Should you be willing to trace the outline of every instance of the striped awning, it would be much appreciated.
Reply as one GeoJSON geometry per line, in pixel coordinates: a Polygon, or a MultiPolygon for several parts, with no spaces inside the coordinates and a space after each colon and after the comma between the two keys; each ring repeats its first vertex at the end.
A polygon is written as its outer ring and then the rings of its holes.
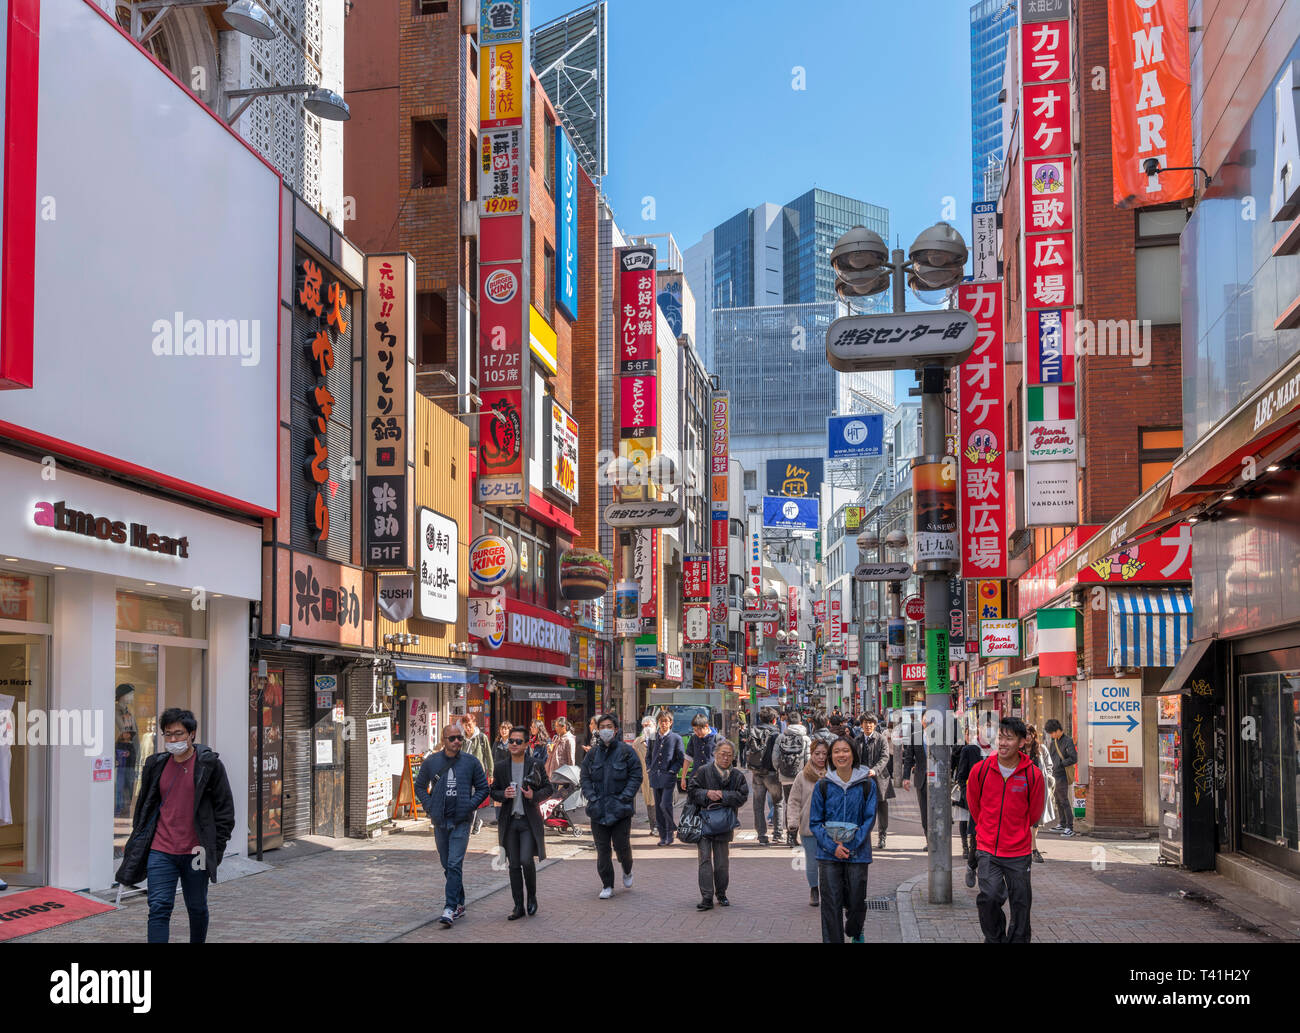
{"type": "Polygon", "coordinates": [[[1192,632],[1192,602],[1190,588],[1171,589],[1110,589],[1109,594],[1109,664],[1113,667],[1133,668],[1148,667],[1174,667],[1190,643],[1192,632]]]}

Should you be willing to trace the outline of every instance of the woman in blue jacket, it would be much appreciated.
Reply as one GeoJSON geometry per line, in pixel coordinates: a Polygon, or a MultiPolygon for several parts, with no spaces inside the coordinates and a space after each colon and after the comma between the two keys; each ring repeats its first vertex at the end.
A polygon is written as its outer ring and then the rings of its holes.
{"type": "Polygon", "coordinates": [[[877,806],[877,789],[869,767],[859,766],[857,749],[852,739],[841,735],[831,746],[829,771],[812,792],[809,826],[816,839],[823,943],[843,943],[846,931],[852,942],[862,943],[866,912],[866,893],[868,869],[872,859],[870,837],[877,806]]]}

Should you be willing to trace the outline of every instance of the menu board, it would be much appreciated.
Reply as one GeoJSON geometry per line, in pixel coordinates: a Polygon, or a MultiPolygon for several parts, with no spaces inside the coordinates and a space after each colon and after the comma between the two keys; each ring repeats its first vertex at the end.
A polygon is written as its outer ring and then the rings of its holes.
{"type": "Polygon", "coordinates": [[[389,755],[390,739],[390,718],[387,713],[366,717],[367,752],[367,792],[365,825],[369,828],[382,823],[388,819],[388,806],[392,796],[392,780],[389,755]]]}

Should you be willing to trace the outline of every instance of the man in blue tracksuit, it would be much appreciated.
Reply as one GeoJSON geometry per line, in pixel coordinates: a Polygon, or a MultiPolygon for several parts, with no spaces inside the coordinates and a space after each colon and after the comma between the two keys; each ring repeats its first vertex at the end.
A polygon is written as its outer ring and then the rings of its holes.
{"type": "Polygon", "coordinates": [[[422,764],[415,782],[415,793],[433,825],[437,849],[445,877],[445,908],[438,920],[444,928],[448,928],[465,913],[462,867],[469,840],[472,821],[478,807],[488,796],[489,788],[485,771],[478,759],[462,750],[466,732],[460,723],[451,723],[443,730],[443,750],[429,755],[422,764]]]}

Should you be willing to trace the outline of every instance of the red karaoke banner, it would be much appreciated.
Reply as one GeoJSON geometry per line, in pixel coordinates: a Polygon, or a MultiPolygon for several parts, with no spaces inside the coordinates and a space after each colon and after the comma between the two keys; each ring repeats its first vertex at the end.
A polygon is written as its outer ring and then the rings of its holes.
{"type": "Polygon", "coordinates": [[[1024,106],[1022,112],[1024,123],[1024,159],[1028,160],[1057,155],[1068,155],[1072,148],[1070,108],[1070,90],[1068,82],[1046,85],[1026,85],[1023,90],[1024,106]]]}
{"type": "Polygon", "coordinates": [[[1108,7],[1113,189],[1115,205],[1125,208],[1167,203],[1192,196],[1194,171],[1186,170],[1147,176],[1142,164],[1153,157],[1162,169],[1193,166],[1189,42],[1186,0],[1110,0],[1108,7]]]}
{"type": "Polygon", "coordinates": [[[961,520],[962,578],[1002,578],[1007,576],[1007,524],[1005,387],[1002,294],[1001,280],[959,286],[958,306],[975,317],[978,330],[976,344],[969,358],[958,368],[959,396],[959,445],[961,468],[959,492],[961,520]]]}

